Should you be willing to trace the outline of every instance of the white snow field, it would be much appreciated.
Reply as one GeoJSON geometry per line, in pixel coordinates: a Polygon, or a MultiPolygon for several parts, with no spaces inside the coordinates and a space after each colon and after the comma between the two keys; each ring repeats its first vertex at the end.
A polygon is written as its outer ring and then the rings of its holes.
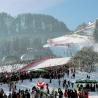
{"type": "Polygon", "coordinates": [[[51,58],[44,61],[40,63],[36,66],[33,67],[33,66],[27,70],[31,70],[36,69],[49,67],[58,66],[66,64],[70,61],[71,58],[69,57],[65,57],[67,58],[51,58]]]}
{"type": "Polygon", "coordinates": [[[90,47],[94,45],[94,42],[93,37],[89,36],[85,36],[77,34],[70,34],[72,35],[67,35],[51,39],[48,40],[46,45],[42,46],[45,48],[49,48],[52,52],[52,53],[58,57],[69,57],[73,56],[84,47],[90,47]]]}
{"type": "MultiPolygon", "coordinates": [[[[41,68],[49,67],[63,65],[69,62],[71,58],[69,57],[65,57],[67,58],[52,58],[48,59],[41,61],[43,60],[36,62],[35,62],[32,64],[20,64],[8,65],[0,66],[0,73],[3,72],[12,72],[20,70],[27,70],[25,71],[29,70],[33,70],[41,68]]],[[[32,60],[32,62],[33,62],[33,61],[32,60]]]]}

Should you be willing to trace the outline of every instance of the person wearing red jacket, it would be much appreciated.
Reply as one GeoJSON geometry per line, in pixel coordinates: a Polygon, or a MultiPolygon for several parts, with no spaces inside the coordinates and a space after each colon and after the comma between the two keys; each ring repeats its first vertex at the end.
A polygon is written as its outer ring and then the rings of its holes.
{"type": "Polygon", "coordinates": [[[78,98],[83,98],[83,94],[80,90],[78,96],[80,97],[78,98]]]}
{"type": "Polygon", "coordinates": [[[85,93],[85,98],[89,98],[89,94],[87,90],[85,93]]]}
{"type": "Polygon", "coordinates": [[[68,96],[67,90],[65,88],[64,94],[64,98],[67,98],[68,96]]]}

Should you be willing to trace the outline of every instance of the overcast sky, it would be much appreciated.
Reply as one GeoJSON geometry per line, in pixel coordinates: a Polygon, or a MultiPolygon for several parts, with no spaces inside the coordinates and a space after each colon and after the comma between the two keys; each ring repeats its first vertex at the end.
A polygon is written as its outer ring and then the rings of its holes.
{"type": "Polygon", "coordinates": [[[13,14],[11,15],[16,15],[20,13],[27,13],[25,12],[38,13],[43,12],[43,11],[53,7],[59,5],[65,1],[63,0],[0,0],[0,10],[6,12],[13,14]]]}
{"type": "Polygon", "coordinates": [[[71,29],[73,29],[78,25],[83,22],[85,22],[94,21],[97,17],[98,19],[98,0],[0,0],[0,11],[3,12],[8,12],[6,13],[13,15],[11,16],[16,16],[17,14],[24,13],[39,13],[51,15],[60,20],[61,21],[62,21],[71,29]]]}

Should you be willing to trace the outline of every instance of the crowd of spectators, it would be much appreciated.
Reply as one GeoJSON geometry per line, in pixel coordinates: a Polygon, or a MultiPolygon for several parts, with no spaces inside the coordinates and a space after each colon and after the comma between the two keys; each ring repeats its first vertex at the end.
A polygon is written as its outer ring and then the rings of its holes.
{"type": "Polygon", "coordinates": [[[89,93],[88,92],[86,89],[85,91],[81,89],[75,90],[77,89],[71,89],[67,88],[72,86],[70,81],[68,81],[64,80],[65,85],[64,88],[65,89],[58,88],[58,90],[52,89],[52,92],[50,89],[48,84],[46,84],[46,87],[44,91],[44,88],[40,88],[40,89],[34,86],[33,88],[32,86],[32,90],[27,89],[25,90],[21,90],[19,89],[18,91],[14,90],[10,93],[8,94],[10,95],[6,95],[6,94],[3,90],[2,88],[0,91],[0,98],[88,98],[89,93]]]}
{"type": "MultiPolygon", "coordinates": [[[[61,81],[61,77],[65,78],[63,77],[64,75],[64,70],[63,72],[61,68],[60,70],[51,71],[47,73],[46,71],[46,73],[34,72],[25,72],[27,71],[21,72],[16,72],[10,73],[4,72],[6,73],[0,73],[0,82],[2,86],[2,83],[7,83],[9,86],[9,91],[12,92],[8,94],[10,95],[6,95],[6,94],[2,88],[0,91],[0,98],[88,98],[89,94],[89,90],[91,90],[95,91],[95,84],[89,84],[88,86],[88,84],[84,87],[85,86],[81,84],[80,86],[78,83],[76,89],[74,83],[72,83],[72,82],[65,79],[62,81],[61,81]],[[48,78],[50,79],[50,83],[54,82],[53,81],[52,79],[58,79],[58,81],[59,87],[64,87],[62,88],[64,89],[60,88],[57,89],[59,90],[52,89],[52,92],[48,84],[46,84],[46,87],[44,91],[44,88],[40,88],[40,89],[34,86],[33,88],[32,86],[32,90],[27,89],[23,90],[20,89],[17,91],[16,83],[20,80],[23,83],[24,80],[27,79],[29,79],[32,83],[32,79],[35,78],[36,78],[40,77],[40,76],[44,78],[48,78]],[[64,82],[62,83],[60,82],[64,82]],[[62,86],[60,85],[62,84],[62,86]]],[[[75,70],[71,70],[71,78],[75,78],[75,70]]],[[[69,77],[69,70],[66,71],[66,76],[69,77]]],[[[97,88],[98,86],[96,86],[97,88]]]]}

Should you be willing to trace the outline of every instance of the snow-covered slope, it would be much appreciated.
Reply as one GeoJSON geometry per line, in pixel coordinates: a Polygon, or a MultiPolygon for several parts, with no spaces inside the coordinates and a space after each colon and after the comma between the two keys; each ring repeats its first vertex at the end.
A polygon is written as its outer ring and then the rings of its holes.
{"type": "Polygon", "coordinates": [[[51,48],[50,49],[56,56],[61,57],[69,57],[73,56],[80,50],[84,47],[88,47],[93,45],[94,42],[93,37],[89,36],[85,36],[76,34],[71,34],[73,35],[67,35],[60,37],[48,40],[46,45],[44,45],[45,49],[47,46],[47,48],[51,48]]]}

